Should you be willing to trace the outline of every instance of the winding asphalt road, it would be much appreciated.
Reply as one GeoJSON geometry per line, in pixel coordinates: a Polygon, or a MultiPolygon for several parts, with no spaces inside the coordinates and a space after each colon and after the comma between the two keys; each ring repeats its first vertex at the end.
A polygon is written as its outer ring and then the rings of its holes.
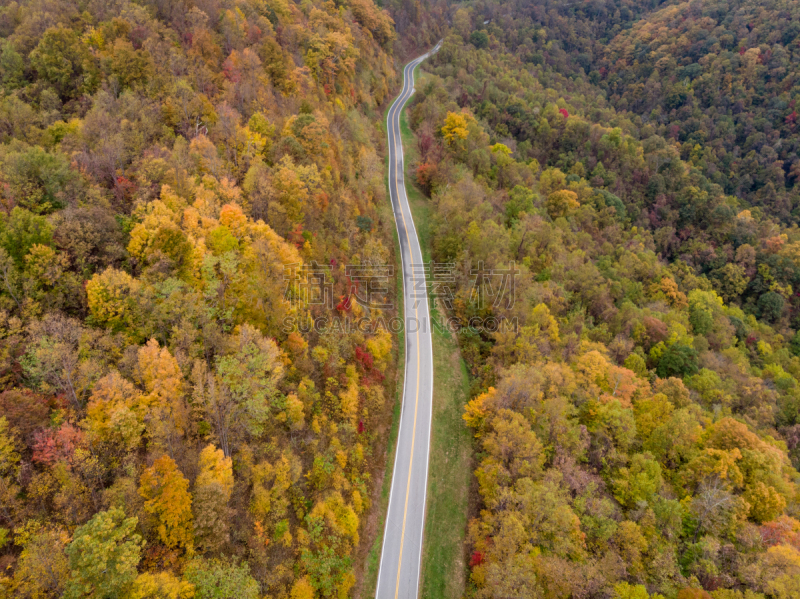
{"type": "Polygon", "coordinates": [[[388,111],[389,186],[401,251],[403,278],[405,337],[405,371],[403,399],[396,454],[376,592],[376,599],[416,599],[418,595],[425,514],[430,436],[432,414],[433,372],[431,326],[423,258],[406,193],[404,181],[404,162],[400,126],[400,115],[405,104],[414,92],[414,68],[439,49],[440,43],[433,50],[405,65],[403,89],[388,111]]]}

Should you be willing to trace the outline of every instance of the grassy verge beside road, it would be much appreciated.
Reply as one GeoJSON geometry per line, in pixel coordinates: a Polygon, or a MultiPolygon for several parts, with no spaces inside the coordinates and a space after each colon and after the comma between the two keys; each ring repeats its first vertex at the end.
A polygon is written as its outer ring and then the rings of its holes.
{"type": "MultiPolygon", "coordinates": [[[[460,599],[463,595],[466,581],[465,544],[470,483],[472,470],[472,443],[471,436],[462,419],[463,409],[469,395],[469,379],[465,363],[461,357],[455,336],[447,330],[434,328],[433,337],[434,379],[434,398],[424,547],[422,559],[422,587],[420,597],[435,599],[460,599]]],[[[415,160],[416,140],[408,124],[408,118],[405,110],[400,118],[406,169],[406,190],[425,261],[430,262],[430,202],[415,185],[411,167],[415,160]]],[[[431,318],[442,322],[442,315],[435,302],[431,301],[431,318]]],[[[420,82],[420,74],[417,68],[417,86],[420,82]]]]}

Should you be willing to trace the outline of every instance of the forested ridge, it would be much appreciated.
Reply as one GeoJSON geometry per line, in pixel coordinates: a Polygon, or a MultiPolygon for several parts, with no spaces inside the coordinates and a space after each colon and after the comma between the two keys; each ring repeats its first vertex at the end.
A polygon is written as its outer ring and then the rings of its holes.
{"type": "MultiPolygon", "coordinates": [[[[796,2],[567,2],[479,1],[454,7],[451,32],[429,64],[409,111],[419,157],[413,168],[417,184],[431,197],[433,259],[457,265],[451,313],[463,324],[489,317],[519,325],[498,330],[463,327],[458,337],[474,381],[463,419],[476,435],[474,484],[479,500],[468,529],[469,597],[738,598],[794,598],[800,591],[800,514],[798,508],[800,357],[799,316],[800,232],[795,224],[800,193],[796,103],[800,98],[800,15],[796,2]],[[513,302],[480,302],[475,272],[507,272],[512,266],[520,271],[513,302]]],[[[497,292],[496,280],[483,291],[497,292]]]]}
{"type": "MultiPolygon", "coordinates": [[[[346,265],[393,264],[393,225],[384,183],[382,109],[399,82],[393,18],[370,0],[324,1],[253,0],[168,2],[35,0],[3,3],[0,9],[0,596],[36,598],[310,598],[352,596],[362,548],[377,535],[374,476],[383,474],[397,379],[395,337],[384,328],[327,332],[300,330],[297,319],[322,315],[355,318],[369,311],[351,298],[360,285],[346,277],[346,265]],[[302,265],[323,265],[332,305],[306,305],[302,265]]],[[[399,13],[424,42],[428,28],[421,17],[399,13]]],[[[372,309],[369,315],[391,317],[396,311],[372,309]]]]}

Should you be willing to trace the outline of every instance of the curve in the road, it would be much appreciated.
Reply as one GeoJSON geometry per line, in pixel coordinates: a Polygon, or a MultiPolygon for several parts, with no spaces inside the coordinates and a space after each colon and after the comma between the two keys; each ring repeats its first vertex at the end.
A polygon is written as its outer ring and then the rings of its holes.
{"type": "Polygon", "coordinates": [[[389,161],[389,188],[400,245],[403,277],[405,340],[405,375],[401,417],[376,592],[376,599],[416,599],[418,594],[425,514],[430,433],[432,416],[433,370],[431,327],[424,262],[406,193],[404,181],[404,162],[400,126],[400,116],[405,104],[414,93],[414,68],[440,48],[438,44],[432,51],[405,65],[402,91],[391,106],[387,118],[389,161]]]}

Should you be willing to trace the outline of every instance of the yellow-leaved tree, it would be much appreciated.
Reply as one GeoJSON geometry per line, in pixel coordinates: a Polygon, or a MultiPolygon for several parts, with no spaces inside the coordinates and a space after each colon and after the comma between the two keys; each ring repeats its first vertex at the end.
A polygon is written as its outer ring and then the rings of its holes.
{"type": "Polygon", "coordinates": [[[111,452],[115,457],[119,457],[132,450],[140,443],[144,426],[141,402],[142,394],[133,384],[114,371],[98,381],[93,389],[88,404],[85,424],[91,442],[104,453],[111,452]]]}
{"type": "Polygon", "coordinates": [[[137,377],[145,392],[141,400],[145,413],[145,423],[150,442],[155,446],[164,448],[172,446],[185,432],[188,422],[188,409],[183,394],[184,387],[181,372],[177,361],[166,348],[161,348],[154,338],[138,350],[138,362],[137,377]]]}
{"type": "Polygon", "coordinates": [[[448,112],[446,116],[444,125],[441,130],[442,134],[449,146],[456,140],[460,139],[462,140],[468,138],[469,132],[468,127],[471,120],[474,120],[470,114],[463,112],[458,113],[454,112],[448,112]]]}
{"type": "Polygon", "coordinates": [[[315,593],[314,589],[306,576],[297,580],[293,586],[290,595],[290,599],[314,599],[315,593]]]}
{"type": "Polygon", "coordinates": [[[384,328],[378,328],[374,336],[366,341],[366,345],[374,360],[375,368],[383,372],[388,366],[392,345],[392,335],[384,328]]]}
{"type": "Polygon", "coordinates": [[[144,471],[140,480],[139,494],[145,499],[144,509],[154,516],[160,542],[169,548],[182,548],[189,554],[193,553],[194,542],[193,533],[192,497],[188,490],[189,482],[183,475],[172,458],[164,454],[144,471]]]}
{"type": "Polygon", "coordinates": [[[114,331],[120,331],[130,337],[136,337],[137,319],[137,294],[141,287],[139,281],[133,278],[126,272],[112,268],[108,268],[102,273],[94,275],[86,284],[87,300],[92,321],[99,325],[107,327],[114,331]]]}
{"type": "Polygon", "coordinates": [[[358,416],[359,400],[359,377],[358,372],[355,366],[351,364],[346,367],[347,387],[339,394],[341,414],[345,420],[355,425],[358,416]]]}
{"type": "Polygon", "coordinates": [[[195,595],[195,586],[189,582],[182,580],[169,572],[162,572],[154,573],[146,572],[138,575],[125,598],[128,599],[192,599],[195,595]]]}
{"type": "Polygon", "coordinates": [[[199,461],[200,473],[195,484],[194,502],[195,534],[198,545],[208,552],[216,551],[229,540],[229,530],[230,512],[228,504],[233,490],[234,482],[231,458],[225,456],[223,451],[212,445],[207,445],[201,452],[199,461]]]}
{"type": "Polygon", "coordinates": [[[552,193],[547,197],[546,204],[548,212],[552,218],[565,217],[574,213],[580,206],[575,192],[570,190],[560,190],[552,193]]]}

